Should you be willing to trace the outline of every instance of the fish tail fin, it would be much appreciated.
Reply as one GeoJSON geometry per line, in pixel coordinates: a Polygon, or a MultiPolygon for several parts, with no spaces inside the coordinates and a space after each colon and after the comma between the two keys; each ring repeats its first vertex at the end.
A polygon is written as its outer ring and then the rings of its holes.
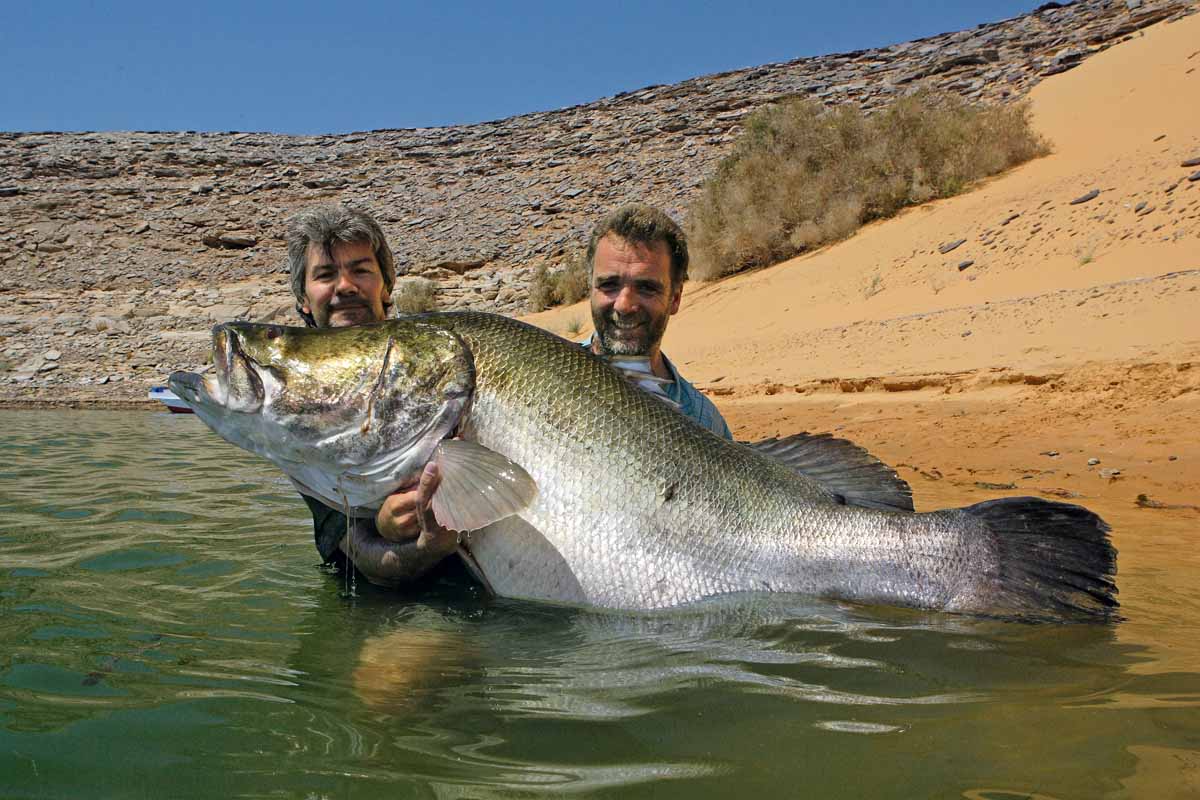
{"type": "Polygon", "coordinates": [[[1013,497],[984,502],[961,509],[963,513],[982,522],[989,534],[989,543],[996,555],[991,577],[989,604],[1001,610],[1001,615],[1035,619],[1041,618],[1109,620],[1117,616],[1116,551],[1109,539],[1110,526],[1096,514],[1081,506],[1029,497],[1013,497]]]}

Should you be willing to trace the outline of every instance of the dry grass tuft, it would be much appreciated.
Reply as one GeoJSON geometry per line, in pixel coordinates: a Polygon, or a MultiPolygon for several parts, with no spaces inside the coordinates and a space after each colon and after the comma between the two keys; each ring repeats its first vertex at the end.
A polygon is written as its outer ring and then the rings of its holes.
{"type": "Polygon", "coordinates": [[[400,314],[413,314],[436,310],[437,306],[436,289],[434,282],[428,279],[417,277],[399,279],[393,294],[394,310],[400,314]]]}
{"type": "Polygon", "coordinates": [[[690,211],[687,225],[693,277],[705,280],[777,262],[813,248],[848,237],[864,223],[894,215],[904,207],[960,193],[973,182],[1049,152],[1046,143],[1031,129],[1027,104],[976,107],[956,96],[923,91],[902,99],[867,117],[860,109],[846,106],[826,110],[816,101],[800,100],[762,109],[749,117],[742,137],[707,182],[690,211]]]}
{"type": "Polygon", "coordinates": [[[583,299],[588,295],[590,288],[590,273],[584,254],[577,254],[555,277],[554,296],[556,303],[569,305],[583,299]]]}
{"type": "Polygon", "coordinates": [[[553,281],[547,264],[541,263],[536,268],[529,284],[528,290],[527,307],[530,312],[538,312],[550,307],[553,303],[553,281]]]}
{"type": "Polygon", "coordinates": [[[590,276],[585,257],[580,254],[568,261],[566,266],[552,273],[545,263],[538,266],[529,285],[528,307],[530,311],[537,312],[555,305],[572,304],[586,297],[590,288],[590,276]]]}

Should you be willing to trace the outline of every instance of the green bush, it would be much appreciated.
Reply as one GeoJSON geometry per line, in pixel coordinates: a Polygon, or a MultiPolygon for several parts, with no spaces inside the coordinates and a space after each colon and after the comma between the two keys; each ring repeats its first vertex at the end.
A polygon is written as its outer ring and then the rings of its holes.
{"type": "Polygon", "coordinates": [[[393,295],[394,308],[397,313],[404,314],[411,314],[432,311],[437,308],[436,287],[433,281],[424,278],[414,277],[412,278],[401,278],[397,285],[393,295]]]}
{"type": "Polygon", "coordinates": [[[1028,105],[973,106],[957,96],[923,91],[899,100],[869,116],[856,107],[842,106],[827,111],[816,101],[800,100],[762,109],[749,117],[741,138],[703,186],[701,194],[690,209],[687,224],[693,276],[705,280],[781,261],[804,251],[849,236],[864,223],[894,215],[903,207],[957,194],[973,182],[1048,152],[1045,142],[1030,128],[1028,105]]]}

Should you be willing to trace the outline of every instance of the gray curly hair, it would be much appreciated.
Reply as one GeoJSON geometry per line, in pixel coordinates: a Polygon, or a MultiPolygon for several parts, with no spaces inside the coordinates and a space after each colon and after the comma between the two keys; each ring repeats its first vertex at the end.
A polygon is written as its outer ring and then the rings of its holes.
{"type": "Polygon", "coordinates": [[[380,268],[384,284],[384,310],[388,313],[392,305],[391,294],[395,283],[396,271],[394,255],[378,222],[365,211],[351,206],[336,204],[321,204],[306,209],[289,218],[286,236],[291,287],[297,302],[296,310],[308,326],[315,327],[315,322],[310,314],[303,311],[302,307],[305,301],[305,281],[308,247],[314,243],[326,250],[333,244],[366,242],[370,245],[380,268]]]}

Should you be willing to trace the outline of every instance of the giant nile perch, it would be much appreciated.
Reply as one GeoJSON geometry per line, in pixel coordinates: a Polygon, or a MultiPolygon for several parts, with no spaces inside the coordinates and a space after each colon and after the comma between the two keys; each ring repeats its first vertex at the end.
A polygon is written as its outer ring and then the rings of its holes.
{"type": "Polygon", "coordinates": [[[1008,498],[956,509],[914,514],[905,483],[853,445],[820,437],[747,445],[718,438],[626,379],[602,359],[548,332],[505,317],[479,313],[433,313],[362,326],[323,330],[235,322],[214,328],[214,369],[210,374],[174,373],[169,383],[220,436],[281,466],[304,492],[362,516],[437,458],[443,477],[432,506],[443,526],[469,532],[460,551],[496,594],[630,611],[658,609],[740,592],[791,592],[869,603],[1026,619],[1106,619],[1115,607],[1115,556],[1104,521],[1083,507],[1031,498],[1008,498]]]}

